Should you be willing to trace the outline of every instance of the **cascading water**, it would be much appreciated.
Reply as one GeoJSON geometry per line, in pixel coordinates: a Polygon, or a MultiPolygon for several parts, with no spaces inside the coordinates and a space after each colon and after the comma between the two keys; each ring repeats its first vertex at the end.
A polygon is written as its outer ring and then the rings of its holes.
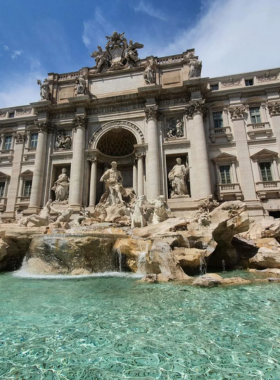
{"type": "Polygon", "coordinates": [[[199,270],[200,268],[200,274],[201,276],[206,274],[207,272],[207,264],[205,259],[205,255],[203,254],[201,254],[200,259],[200,265],[199,270]]]}
{"type": "Polygon", "coordinates": [[[222,260],[222,263],[223,273],[226,273],[225,266],[225,260],[222,260]]]}
{"type": "Polygon", "coordinates": [[[137,273],[140,274],[146,274],[146,259],[147,251],[142,251],[144,252],[141,252],[138,258],[137,265],[137,273]]]}

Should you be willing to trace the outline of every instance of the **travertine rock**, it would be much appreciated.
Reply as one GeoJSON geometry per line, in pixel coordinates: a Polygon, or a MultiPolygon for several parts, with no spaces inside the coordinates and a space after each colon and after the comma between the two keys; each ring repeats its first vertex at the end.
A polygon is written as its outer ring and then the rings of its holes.
{"type": "Polygon", "coordinates": [[[184,270],[195,270],[199,268],[201,261],[201,259],[205,257],[207,255],[207,251],[205,250],[201,250],[194,248],[174,248],[174,253],[181,266],[184,270]]]}
{"type": "Polygon", "coordinates": [[[143,238],[147,237],[151,237],[155,238],[158,236],[177,229],[184,227],[186,227],[187,223],[185,218],[181,217],[179,218],[170,218],[158,224],[150,225],[146,227],[142,228],[135,228],[132,233],[133,238],[134,237],[141,237],[143,238]]]}
{"type": "Polygon", "coordinates": [[[130,238],[124,238],[126,239],[121,238],[116,241],[113,247],[113,251],[118,252],[126,256],[127,260],[127,264],[133,272],[141,271],[139,260],[140,255],[145,259],[150,249],[152,244],[151,240],[136,239],[130,238]]]}
{"type": "Polygon", "coordinates": [[[222,277],[214,273],[210,273],[205,275],[197,277],[193,282],[192,285],[204,287],[209,287],[216,286],[222,284],[223,279],[222,278],[222,277]]]}

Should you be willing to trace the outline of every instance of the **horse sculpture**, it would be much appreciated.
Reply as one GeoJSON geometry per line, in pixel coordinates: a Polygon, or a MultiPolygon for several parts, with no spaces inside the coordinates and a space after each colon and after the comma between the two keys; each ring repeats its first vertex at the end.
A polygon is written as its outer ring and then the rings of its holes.
{"type": "Polygon", "coordinates": [[[147,224],[146,220],[144,216],[143,209],[143,203],[145,199],[145,196],[138,196],[134,205],[134,209],[131,215],[131,228],[140,227],[145,227],[147,224]]]}

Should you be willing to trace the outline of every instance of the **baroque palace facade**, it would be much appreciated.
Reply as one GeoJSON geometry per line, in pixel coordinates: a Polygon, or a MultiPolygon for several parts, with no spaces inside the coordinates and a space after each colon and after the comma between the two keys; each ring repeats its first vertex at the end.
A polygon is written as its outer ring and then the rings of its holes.
{"type": "Polygon", "coordinates": [[[138,58],[138,50],[144,45],[125,40],[124,34],[113,33],[108,39],[104,50],[100,47],[92,54],[96,66],[65,74],[50,73],[43,83],[39,80],[41,99],[29,105],[0,109],[1,148],[0,153],[0,209],[2,221],[10,222],[22,216],[37,213],[50,198],[63,206],[70,207],[77,213],[84,208],[93,210],[104,192],[104,184],[100,180],[112,161],[116,162],[122,175],[124,188],[133,188],[137,195],[146,195],[147,199],[156,199],[160,194],[164,196],[174,215],[185,215],[197,208],[198,201],[212,194],[219,201],[240,199],[246,202],[251,217],[267,215],[280,216],[280,187],[279,164],[280,140],[280,68],[214,78],[201,77],[202,65],[193,49],[174,56],[138,58]],[[188,173],[186,177],[186,191],[182,194],[174,194],[169,175],[178,158],[188,173]],[[69,189],[57,195],[56,188],[62,175],[69,180],[69,189]]]}

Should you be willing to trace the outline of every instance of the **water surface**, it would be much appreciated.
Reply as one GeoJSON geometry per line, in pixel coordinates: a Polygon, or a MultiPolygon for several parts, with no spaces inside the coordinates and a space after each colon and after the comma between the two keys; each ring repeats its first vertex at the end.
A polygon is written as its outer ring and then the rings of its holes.
{"type": "Polygon", "coordinates": [[[176,284],[141,284],[134,277],[96,277],[65,279],[38,279],[18,278],[10,274],[1,274],[0,279],[0,379],[32,380],[81,379],[146,379],[247,379],[280,379],[280,284],[262,284],[206,289],[176,284]]]}

